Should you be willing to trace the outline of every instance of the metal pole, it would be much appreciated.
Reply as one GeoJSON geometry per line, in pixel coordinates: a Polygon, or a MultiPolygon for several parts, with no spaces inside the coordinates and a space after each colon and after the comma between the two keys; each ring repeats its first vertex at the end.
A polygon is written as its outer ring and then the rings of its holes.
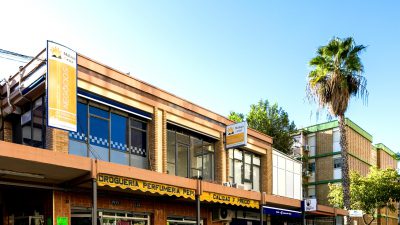
{"type": "Polygon", "coordinates": [[[264,205],[260,204],[260,225],[263,225],[263,206],[264,205]]]}
{"type": "Polygon", "coordinates": [[[301,202],[302,219],[302,224],[305,225],[306,225],[306,221],[305,206],[305,200],[304,200],[302,201],[301,202]]]}
{"type": "Polygon", "coordinates": [[[197,194],[195,197],[196,197],[196,224],[199,225],[200,225],[200,195],[197,194]]]}
{"type": "Polygon", "coordinates": [[[97,225],[97,182],[95,178],[92,179],[93,198],[92,201],[93,199],[92,216],[92,225],[97,225]]]}

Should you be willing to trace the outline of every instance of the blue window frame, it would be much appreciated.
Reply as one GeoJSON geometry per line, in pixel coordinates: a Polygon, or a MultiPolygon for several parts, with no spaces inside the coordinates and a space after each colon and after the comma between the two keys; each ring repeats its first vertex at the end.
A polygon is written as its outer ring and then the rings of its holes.
{"type": "Polygon", "coordinates": [[[147,122],[140,120],[125,112],[121,112],[108,107],[80,99],[77,106],[78,114],[78,128],[77,132],[70,132],[69,151],[72,154],[100,159],[106,161],[143,168],[148,168],[147,139],[147,122]]]}

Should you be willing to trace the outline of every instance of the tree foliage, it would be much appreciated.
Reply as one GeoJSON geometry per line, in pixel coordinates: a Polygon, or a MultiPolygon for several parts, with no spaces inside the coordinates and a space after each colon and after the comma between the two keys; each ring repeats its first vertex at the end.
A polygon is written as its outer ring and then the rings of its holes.
{"type": "Polygon", "coordinates": [[[250,106],[250,110],[246,117],[242,113],[231,112],[228,118],[236,122],[240,122],[246,120],[249,127],[267,135],[273,137],[273,147],[283,152],[290,153],[290,150],[293,144],[293,139],[291,135],[296,129],[294,122],[289,120],[288,113],[279,107],[277,103],[271,105],[268,100],[260,100],[257,104],[253,104],[250,106]]]}
{"type": "MultiPolygon", "coordinates": [[[[370,173],[366,176],[362,176],[356,172],[352,172],[350,175],[350,200],[351,208],[361,210],[366,214],[363,217],[365,224],[371,224],[375,218],[374,215],[377,211],[379,209],[386,207],[392,211],[396,211],[396,202],[400,202],[400,185],[399,181],[400,177],[397,171],[392,169],[388,169],[382,170],[375,167],[370,167],[370,173]]],[[[330,192],[328,196],[330,204],[342,208],[344,207],[342,186],[335,184],[329,184],[330,192]]]]}
{"type": "MultiPolygon", "coordinates": [[[[341,134],[340,141],[342,161],[342,181],[344,205],[346,209],[351,209],[350,198],[348,159],[346,130],[345,119],[345,114],[351,97],[356,96],[366,100],[368,93],[366,87],[366,79],[362,76],[363,70],[363,66],[359,54],[367,47],[363,45],[356,45],[352,37],[343,39],[337,38],[333,38],[326,46],[322,46],[318,48],[316,56],[310,60],[309,64],[314,69],[309,73],[308,78],[307,93],[308,97],[318,103],[320,107],[327,108],[331,115],[338,118],[340,134],[341,134]]],[[[348,219],[347,224],[351,221],[348,219]]]]}

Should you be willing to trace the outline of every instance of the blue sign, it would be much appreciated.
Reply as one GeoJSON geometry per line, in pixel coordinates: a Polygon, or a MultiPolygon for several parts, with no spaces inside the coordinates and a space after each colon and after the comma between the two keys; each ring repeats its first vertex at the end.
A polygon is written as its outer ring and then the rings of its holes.
{"type": "Polygon", "coordinates": [[[300,218],[302,217],[302,213],[299,211],[290,210],[278,208],[273,207],[263,206],[263,214],[265,214],[275,216],[281,216],[293,218],[300,218]]]}

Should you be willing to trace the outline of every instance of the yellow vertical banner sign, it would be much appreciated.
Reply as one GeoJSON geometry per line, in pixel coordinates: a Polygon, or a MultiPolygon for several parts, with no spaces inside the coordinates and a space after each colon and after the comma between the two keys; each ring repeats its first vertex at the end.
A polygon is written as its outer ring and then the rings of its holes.
{"type": "Polygon", "coordinates": [[[66,47],[51,41],[47,41],[47,77],[46,75],[47,106],[48,126],[71,131],[77,131],[77,56],[76,52],[66,47]]]}

